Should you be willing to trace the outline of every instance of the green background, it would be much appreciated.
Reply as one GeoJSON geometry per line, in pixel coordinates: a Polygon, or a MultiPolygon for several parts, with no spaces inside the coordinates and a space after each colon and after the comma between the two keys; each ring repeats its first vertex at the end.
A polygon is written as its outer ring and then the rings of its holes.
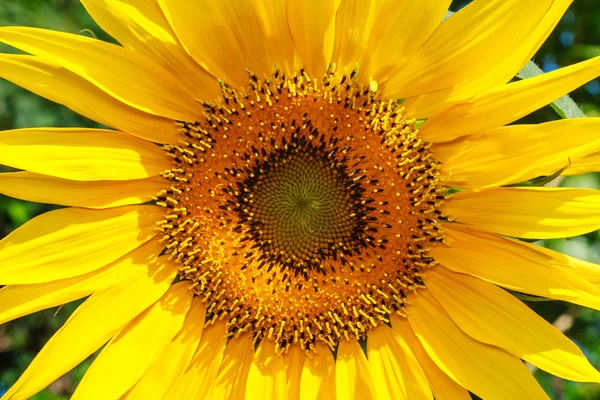
{"type": "MultiPolygon", "coordinates": [[[[75,302],[61,307],[40,312],[0,326],[0,394],[10,387],[49,338],[62,324],[79,303],[75,302]]],[[[596,0],[576,0],[557,28],[535,57],[534,61],[547,72],[600,54],[600,2],[596,0]]],[[[99,39],[112,40],[91,20],[78,0],[1,0],[0,5],[0,26],[21,25],[41,27],[75,33],[90,28],[99,39]]],[[[96,123],[75,114],[66,108],[43,99],[0,79],[0,130],[44,126],[75,126],[98,127],[96,123]]],[[[545,318],[558,326],[581,347],[596,368],[600,367],[600,312],[560,302],[527,303],[545,318]]],[[[57,207],[41,204],[25,202],[0,195],[0,238],[36,215],[57,207]]],[[[552,399],[600,399],[600,386],[592,384],[581,384],[565,381],[536,370],[535,375],[552,399]]],[[[545,246],[600,264],[600,231],[580,237],[544,242],[545,246]]],[[[88,359],[33,399],[65,399],[70,395],[92,359],[88,359]]],[[[573,93],[573,97],[589,117],[600,116],[600,82],[596,80],[573,93]]],[[[600,177],[597,173],[563,179],[560,186],[600,188],[600,177]]],[[[519,122],[540,122],[559,118],[549,106],[519,122]]],[[[457,11],[466,1],[454,1],[452,9],[457,11]]],[[[13,52],[9,47],[0,45],[0,52],[13,52]]],[[[9,170],[0,166],[0,172],[9,170]]]]}

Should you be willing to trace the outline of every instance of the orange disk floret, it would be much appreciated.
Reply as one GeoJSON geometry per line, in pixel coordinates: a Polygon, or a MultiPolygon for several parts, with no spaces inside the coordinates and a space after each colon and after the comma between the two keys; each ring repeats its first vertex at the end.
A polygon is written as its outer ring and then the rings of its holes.
{"type": "Polygon", "coordinates": [[[204,104],[206,120],[180,125],[187,138],[180,146],[164,146],[173,159],[174,167],[163,176],[172,182],[171,190],[158,194],[159,203],[172,210],[161,224],[168,253],[179,263],[181,277],[192,281],[193,290],[206,301],[208,320],[225,319],[231,337],[250,331],[258,340],[273,340],[280,352],[296,342],[309,351],[318,339],[333,348],[343,337],[363,338],[370,328],[387,321],[390,313],[402,313],[407,292],[423,285],[420,272],[435,262],[428,254],[428,245],[442,240],[438,210],[444,198],[445,189],[438,184],[438,166],[429,150],[429,145],[420,139],[413,120],[402,117],[402,107],[393,101],[378,101],[376,92],[355,83],[352,74],[339,76],[332,72],[321,83],[302,72],[290,78],[278,73],[261,79],[251,73],[247,93],[224,86],[222,101],[204,104]]]}

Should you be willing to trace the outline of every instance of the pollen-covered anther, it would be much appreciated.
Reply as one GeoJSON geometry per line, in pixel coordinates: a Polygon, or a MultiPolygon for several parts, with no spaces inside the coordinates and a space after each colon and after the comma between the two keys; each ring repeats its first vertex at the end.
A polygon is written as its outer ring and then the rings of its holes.
{"type": "Polygon", "coordinates": [[[249,71],[249,86],[246,92],[224,85],[220,101],[203,104],[205,120],[192,123],[176,123],[185,138],[180,144],[163,147],[173,160],[173,168],[161,174],[172,186],[156,195],[157,203],[169,209],[166,218],[158,224],[169,257],[180,264],[180,278],[190,280],[190,288],[207,303],[207,321],[225,320],[230,338],[249,331],[258,340],[272,341],[281,353],[294,343],[311,352],[317,340],[334,348],[342,338],[364,338],[370,329],[389,320],[390,313],[404,314],[407,293],[423,287],[422,272],[436,263],[429,255],[429,247],[443,241],[439,210],[446,192],[438,182],[438,166],[427,143],[420,139],[414,121],[402,117],[403,108],[392,100],[378,100],[377,85],[363,86],[355,82],[355,72],[343,76],[332,71],[320,82],[302,70],[289,77],[278,71],[262,78],[249,71]]]}

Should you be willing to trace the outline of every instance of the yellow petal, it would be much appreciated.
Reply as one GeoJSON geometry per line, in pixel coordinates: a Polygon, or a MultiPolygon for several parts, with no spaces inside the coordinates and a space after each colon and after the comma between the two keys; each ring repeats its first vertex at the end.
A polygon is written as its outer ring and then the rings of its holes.
{"type": "Polygon", "coordinates": [[[133,135],[153,142],[162,143],[178,144],[183,135],[178,134],[175,122],[170,119],[146,113],[123,103],[107,94],[91,83],[61,66],[46,62],[37,57],[25,55],[0,54],[0,76],[38,95],[63,105],[84,116],[107,126],[127,132],[133,135]]]}
{"type": "Polygon", "coordinates": [[[445,267],[456,272],[468,274],[509,289],[548,298],[566,301],[600,310],[600,290],[579,276],[580,270],[585,271],[585,263],[575,259],[547,249],[522,242],[505,238],[470,227],[457,224],[445,224],[446,240],[451,246],[436,246],[431,249],[431,256],[445,267]],[[577,268],[578,262],[584,264],[577,268]]]}
{"type": "MultiPolygon", "coordinates": [[[[187,368],[199,344],[202,333],[205,320],[206,310],[205,304],[201,302],[199,297],[195,297],[187,314],[182,328],[168,345],[164,349],[160,355],[131,390],[120,399],[125,400],[161,400],[171,385],[187,368]]],[[[109,378],[108,382],[112,382],[109,378]]]]}
{"type": "Polygon", "coordinates": [[[180,44],[157,2],[144,0],[82,0],[83,4],[92,17],[103,29],[120,42],[124,46],[153,60],[187,86],[191,88],[198,99],[209,100],[219,97],[220,91],[218,80],[202,68],[191,58],[180,44]]]}
{"type": "Polygon", "coordinates": [[[373,381],[373,387],[378,399],[393,399],[404,400],[433,399],[428,381],[408,343],[397,333],[385,324],[381,324],[369,332],[367,340],[368,356],[368,363],[373,381]]]}
{"type": "Polygon", "coordinates": [[[383,91],[388,98],[405,98],[454,86],[485,74],[510,53],[514,52],[515,43],[521,43],[529,36],[549,9],[553,0],[540,0],[532,2],[524,2],[520,0],[491,0],[487,1],[475,1],[466,6],[439,26],[428,41],[419,48],[403,67],[384,86],[383,91]]]}
{"type": "Polygon", "coordinates": [[[217,375],[215,383],[210,394],[212,400],[233,399],[245,399],[247,377],[254,357],[254,349],[252,336],[249,334],[244,334],[231,340],[227,345],[224,356],[217,375]]]}
{"type": "Polygon", "coordinates": [[[459,85],[414,97],[405,100],[402,104],[406,109],[404,114],[411,118],[423,119],[428,118],[453,104],[464,102],[497,85],[503,85],[513,78],[522,67],[531,59],[553,30],[569,7],[573,0],[555,0],[534,30],[520,41],[514,43],[514,48],[509,52],[502,55],[483,75],[466,81],[459,85]]]}
{"type": "MultiPolygon", "coordinates": [[[[219,3],[218,8],[223,14],[225,22],[234,35],[244,61],[243,65],[249,68],[255,73],[260,75],[265,74],[269,74],[273,71],[274,61],[271,56],[269,47],[265,45],[267,39],[261,18],[259,15],[262,10],[255,1],[239,0],[227,0],[219,3]]],[[[240,70],[240,64],[236,67],[240,70]]]]}
{"type": "Polygon", "coordinates": [[[477,226],[486,230],[508,236],[535,239],[545,239],[575,236],[590,232],[600,228],[600,191],[588,189],[555,188],[543,187],[515,187],[513,188],[500,188],[484,189],[480,191],[467,191],[458,193],[444,203],[442,210],[459,222],[477,226]]]}
{"type": "Polygon", "coordinates": [[[85,359],[104,344],[127,324],[145,309],[159,299],[168,289],[177,272],[177,266],[169,262],[164,256],[138,267],[133,277],[94,294],[75,311],[60,330],[49,340],[19,379],[4,396],[2,400],[25,400],[41,390],[85,359]]]}
{"type": "Polygon", "coordinates": [[[563,175],[577,175],[592,172],[596,172],[600,171],[600,151],[591,154],[587,156],[573,162],[563,173],[563,175]]]}
{"type": "Polygon", "coordinates": [[[336,364],[329,347],[317,341],[315,345],[315,353],[305,359],[301,377],[300,400],[323,400],[336,399],[336,364]]]}
{"type": "Polygon", "coordinates": [[[57,128],[37,128],[33,129],[20,129],[0,132],[0,163],[14,168],[23,169],[40,174],[75,180],[120,180],[141,179],[158,175],[172,166],[166,153],[156,145],[136,138],[123,132],[95,129],[57,128]]]}
{"type": "Polygon", "coordinates": [[[600,265],[572,257],[568,255],[540,246],[520,241],[512,240],[507,240],[510,250],[541,264],[550,265],[570,275],[573,275],[590,283],[600,288],[600,265]]]}
{"type": "Polygon", "coordinates": [[[367,49],[367,42],[376,18],[380,10],[384,0],[342,0],[335,17],[335,35],[333,53],[331,63],[337,65],[337,70],[343,72],[344,68],[353,69],[361,62],[367,49]]]}
{"type": "Polygon", "coordinates": [[[363,351],[360,345],[356,339],[343,340],[339,343],[336,361],[336,388],[337,398],[345,400],[359,399],[363,399],[367,400],[375,398],[375,392],[367,360],[363,351]]]}
{"type": "Polygon", "coordinates": [[[420,291],[411,299],[409,321],[413,330],[428,354],[445,373],[465,388],[486,400],[525,399],[539,400],[548,398],[526,367],[519,359],[498,348],[480,343],[465,334],[456,326],[429,292],[425,289],[420,291]]]}
{"type": "Polygon", "coordinates": [[[246,384],[246,399],[258,398],[283,400],[287,400],[287,385],[285,365],[282,356],[276,353],[274,343],[264,338],[259,345],[254,355],[254,358],[250,368],[246,384]]]}
{"type": "Polygon", "coordinates": [[[155,177],[137,180],[119,181],[99,181],[87,182],[67,180],[24,171],[12,173],[0,173],[0,193],[12,197],[33,202],[45,203],[88,208],[107,208],[119,206],[144,203],[150,201],[159,191],[168,187],[167,182],[161,177],[155,177]]]}
{"type": "Polygon", "coordinates": [[[188,368],[172,385],[164,397],[165,400],[198,399],[204,399],[208,397],[212,388],[215,384],[215,380],[221,364],[226,347],[226,330],[225,322],[218,322],[213,325],[207,326],[203,331],[200,343],[188,368]]]}
{"type": "Polygon", "coordinates": [[[403,65],[411,60],[413,55],[430,37],[439,26],[450,5],[451,0],[422,0],[417,2],[413,1],[388,1],[383,4],[376,17],[368,41],[361,66],[361,73],[373,78],[385,88],[387,80],[394,80],[397,74],[403,74],[403,65]]]}
{"type": "Polygon", "coordinates": [[[300,390],[302,373],[306,357],[306,352],[298,345],[292,345],[284,356],[284,362],[286,366],[286,375],[288,390],[288,400],[300,400],[300,390]]]}
{"type": "Polygon", "coordinates": [[[38,284],[14,285],[6,286],[0,289],[0,324],[37,311],[61,305],[87,296],[99,290],[105,289],[123,280],[128,278],[149,261],[157,257],[165,247],[156,240],[152,240],[108,265],[95,271],[83,275],[51,282],[38,284]]]}
{"type": "Polygon", "coordinates": [[[67,69],[86,79],[112,96],[128,105],[149,113],[183,121],[195,121],[202,117],[202,112],[190,90],[150,59],[125,48],[84,36],[42,29],[23,27],[1,27],[0,32],[0,41],[40,57],[44,61],[63,66],[67,69]]]}
{"type": "Polygon", "coordinates": [[[552,250],[543,248],[545,250],[549,250],[546,254],[551,256],[553,258],[550,262],[553,266],[559,268],[565,272],[576,276],[590,283],[600,289],[600,265],[574,258],[552,250]]]}
{"type": "Polygon", "coordinates": [[[567,119],[535,125],[515,125],[503,127],[481,135],[473,136],[447,143],[440,143],[433,146],[435,157],[442,165],[442,174],[446,185],[461,188],[472,188],[496,186],[503,186],[531,179],[540,176],[547,176],[600,149],[600,138],[598,134],[600,127],[600,118],[583,118],[579,119],[567,119]]]}
{"type": "Polygon", "coordinates": [[[246,68],[250,68],[258,75],[271,72],[273,64],[268,47],[264,45],[265,35],[254,2],[235,0],[216,2],[208,0],[202,0],[191,2],[176,0],[159,0],[162,9],[181,42],[186,49],[196,62],[215,76],[234,86],[246,85],[248,79],[246,68]]]}
{"type": "Polygon", "coordinates": [[[189,282],[181,281],[171,286],[162,298],[129,323],[111,340],[94,361],[87,371],[72,397],[73,400],[94,398],[103,399],[119,398],[137,382],[183,326],[184,320],[192,302],[192,293],[189,289],[189,282]]]}
{"type": "Polygon", "coordinates": [[[91,210],[72,208],[66,208],[48,212],[33,219],[10,234],[0,242],[0,283],[5,284],[29,284],[46,282],[81,275],[103,267],[140,246],[156,235],[156,223],[164,214],[164,208],[156,206],[124,206],[117,208],[102,210],[91,210]]]}
{"type": "Polygon", "coordinates": [[[303,66],[311,77],[321,80],[328,67],[331,60],[333,50],[335,31],[335,16],[341,0],[321,0],[317,1],[295,0],[288,0],[288,18],[289,28],[299,55],[302,61],[303,66]]]}
{"type": "MultiPolygon", "coordinates": [[[[575,275],[600,289],[600,265],[570,257],[567,256],[568,266],[564,264],[564,260],[560,257],[559,260],[553,259],[553,263],[556,262],[553,266],[563,269],[567,273],[575,275]],[[576,271],[570,269],[574,267],[576,271]]],[[[554,254],[562,256],[564,254],[552,251],[554,254]]]]}
{"type": "Polygon", "coordinates": [[[458,384],[439,368],[429,356],[415,335],[411,328],[407,318],[398,316],[394,314],[390,317],[393,330],[404,340],[418,361],[419,364],[426,376],[433,394],[436,400],[471,400],[471,396],[468,391],[458,384]]]}
{"type": "Polygon", "coordinates": [[[552,374],[565,379],[582,382],[600,382],[600,373],[591,366],[579,348],[558,330],[535,313],[509,293],[492,284],[468,275],[454,273],[443,268],[437,268],[427,272],[424,281],[426,286],[456,324],[466,333],[476,340],[502,348],[516,356],[523,359],[552,374]]]}
{"type": "Polygon", "coordinates": [[[288,0],[256,0],[255,2],[262,25],[265,33],[266,43],[268,43],[273,62],[279,65],[282,70],[286,75],[290,76],[299,69],[300,65],[297,62],[297,56],[295,47],[287,21],[288,0]]]}
{"type": "MultiPolygon", "coordinates": [[[[468,102],[455,105],[429,119],[420,129],[423,139],[430,142],[437,142],[450,141],[461,136],[493,129],[515,121],[565,95],[600,75],[600,56],[592,59],[531,78],[497,87],[481,94],[468,102]]],[[[522,9],[518,7],[518,13],[523,13],[522,9]]],[[[537,4],[537,1],[529,4],[537,4]]]]}

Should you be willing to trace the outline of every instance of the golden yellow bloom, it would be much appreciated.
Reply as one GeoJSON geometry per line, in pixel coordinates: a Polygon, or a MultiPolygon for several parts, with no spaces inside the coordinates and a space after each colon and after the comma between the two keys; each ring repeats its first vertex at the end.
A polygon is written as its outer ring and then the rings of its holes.
{"type": "Polygon", "coordinates": [[[600,228],[600,194],[597,190],[507,186],[565,169],[564,175],[600,170],[599,119],[566,119],[539,125],[508,125],[600,75],[600,57],[530,79],[508,83],[541,45],[570,5],[571,0],[476,0],[441,24],[450,0],[225,0],[221,1],[81,0],[91,15],[122,47],[79,35],[22,27],[0,27],[0,40],[32,55],[0,55],[0,76],[115,130],[43,128],[0,132],[0,163],[24,171],[0,174],[0,192],[17,198],[69,206],[34,218],[0,243],[0,323],[88,296],[2,399],[27,399],[105,345],[73,395],[77,399],[469,399],[469,391],[485,399],[534,399],[547,398],[521,359],[564,379],[600,383],[600,374],[573,343],[503,288],[600,309],[600,267],[517,239],[547,239],[583,234],[600,228]]]}

